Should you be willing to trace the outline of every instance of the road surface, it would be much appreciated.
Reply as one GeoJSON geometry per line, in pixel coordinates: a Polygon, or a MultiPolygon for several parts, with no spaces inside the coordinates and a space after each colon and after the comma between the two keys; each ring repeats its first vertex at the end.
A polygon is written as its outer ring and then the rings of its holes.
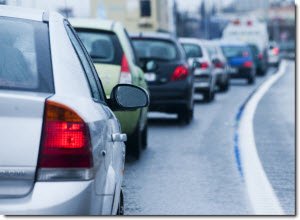
{"type": "MultiPolygon", "coordinates": [[[[218,93],[214,102],[210,104],[205,103],[201,101],[201,96],[197,97],[195,108],[195,117],[192,123],[186,126],[180,125],[175,116],[157,113],[150,113],[149,140],[148,148],[143,153],[139,161],[129,160],[126,165],[124,185],[125,207],[125,215],[250,215],[254,214],[244,180],[238,168],[234,146],[235,123],[236,115],[240,107],[254,90],[271,75],[275,73],[276,69],[270,68],[266,77],[258,77],[255,85],[250,86],[243,80],[232,80],[230,92],[224,93],[218,93]]],[[[295,86],[294,69],[294,63],[288,62],[286,74],[275,83],[259,103],[254,119],[254,131],[258,154],[270,182],[286,214],[294,214],[295,210],[294,205],[295,141],[294,143],[295,129],[294,110],[295,106],[294,95],[295,86]]]]}

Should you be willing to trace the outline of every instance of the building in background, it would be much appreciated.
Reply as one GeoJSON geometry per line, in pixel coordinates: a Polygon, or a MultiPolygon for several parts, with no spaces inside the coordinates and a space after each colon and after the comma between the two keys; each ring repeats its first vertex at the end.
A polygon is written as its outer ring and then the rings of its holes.
{"type": "Polygon", "coordinates": [[[131,32],[149,31],[150,32],[156,31],[167,32],[175,34],[176,32],[174,5],[174,0],[0,0],[0,3],[9,5],[43,9],[46,10],[55,10],[67,17],[75,17],[98,18],[114,20],[122,22],[125,27],[131,32]]]}
{"type": "Polygon", "coordinates": [[[30,8],[34,8],[46,10],[51,10],[56,11],[62,14],[67,17],[90,17],[91,13],[91,7],[89,0],[6,0],[6,4],[9,5],[14,6],[18,6],[30,8]]]}
{"type": "Polygon", "coordinates": [[[126,28],[131,32],[149,31],[148,32],[158,31],[174,33],[176,32],[175,25],[174,0],[90,0],[91,2],[92,14],[91,12],[92,17],[96,17],[104,18],[121,21],[126,28]]]}

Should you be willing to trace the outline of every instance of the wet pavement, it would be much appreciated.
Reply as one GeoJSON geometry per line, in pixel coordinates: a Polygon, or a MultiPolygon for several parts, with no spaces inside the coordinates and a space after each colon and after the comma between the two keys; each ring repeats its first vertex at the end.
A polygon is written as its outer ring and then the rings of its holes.
{"type": "MultiPolygon", "coordinates": [[[[201,96],[197,97],[195,108],[195,118],[190,125],[180,125],[175,116],[157,113],[150,113],[149,140],[148,148],[143,153],[139,161],[133,161],[127,162],[126,167],[124,185],[125,207],[125,215],[242,215],[253,214],[243,180],[239,172],[234,151],[234,129],[235,117],[241,105],[247,98],[267,77],[258,77],[255,85],[247,85],[245,80],[232,80],[230,91],[226,93],[218,93],[214,102],[210,104],[205,103],[201,101],[201,96]]],[[[263,112],[270,112],[273,106],[268,105],[258,108],[263,112]]],[[[291,146],[292,142],[291,137],[294,133],[289,133],[286,139],[291,146]]],[[[262,139],[272,141],[273,135],[270,133],[262,139]]],[[[291,162],[294,158],[290,149],[287,155],[291,162]]],[[[268,75],[273,74],[276,70],[272,68],[268,71],[268,75]]],[[[255,123],[258,118],[266,116],[256,116],[255,123]]],[[[261,142],[261,136],[259,136],[258,144],[261,142]]],[[[283,87],[289,86],[287,82],[283,87]]],[[[289,201],[286,206],[291,206],[289,201]]],[[[282,109],[283,112],[290,109],[282,109]]],[[[291,119],[286,119],[292,123],[291,119]]],[[[287,168],[291,167],[290,163],[287,168]]]]}

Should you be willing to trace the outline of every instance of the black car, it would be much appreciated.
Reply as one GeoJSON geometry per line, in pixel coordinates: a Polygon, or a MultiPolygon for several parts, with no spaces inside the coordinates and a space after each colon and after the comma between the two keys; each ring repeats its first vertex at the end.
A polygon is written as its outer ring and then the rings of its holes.
{"type": "Polygon", "coordinates": [[[154,34],[149,33],[145,34],[133,35],[131,37],[141,67],[145,73],[145,78],[148,83],[150,94],[150,111],[156,111],[170,113],[177,113],[179,120],[185,123],[189,123],[193,119],[194,105],[193,96],[194,92],[193,85],[193,76],[192,71],[188,65],[187,58],[183,49],[177,40],[177,39],[168,34],[152,33],[154,34]]]}

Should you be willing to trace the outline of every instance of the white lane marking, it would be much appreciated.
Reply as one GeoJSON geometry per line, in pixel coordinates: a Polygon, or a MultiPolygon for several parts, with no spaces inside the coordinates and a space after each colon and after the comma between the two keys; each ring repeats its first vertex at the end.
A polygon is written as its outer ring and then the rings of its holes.
{"type": "Polygon", "coordinates": [[[284,74],[287,67],[287,62],[283,61],[277,73],[273,75],[261,85],[246,105],[241,119],[238,131],[239,137],[239,141],[241,158],[244,174],[245,182],[251,203],[255,214],[260,215],[283,215],[284,212],[276,195],[269,181],[259,158],[256,147],[254,134],[253,127],[253,122],[254,116],[257,106],[259,102],[265,94],[278,79],[284,74]]]}

